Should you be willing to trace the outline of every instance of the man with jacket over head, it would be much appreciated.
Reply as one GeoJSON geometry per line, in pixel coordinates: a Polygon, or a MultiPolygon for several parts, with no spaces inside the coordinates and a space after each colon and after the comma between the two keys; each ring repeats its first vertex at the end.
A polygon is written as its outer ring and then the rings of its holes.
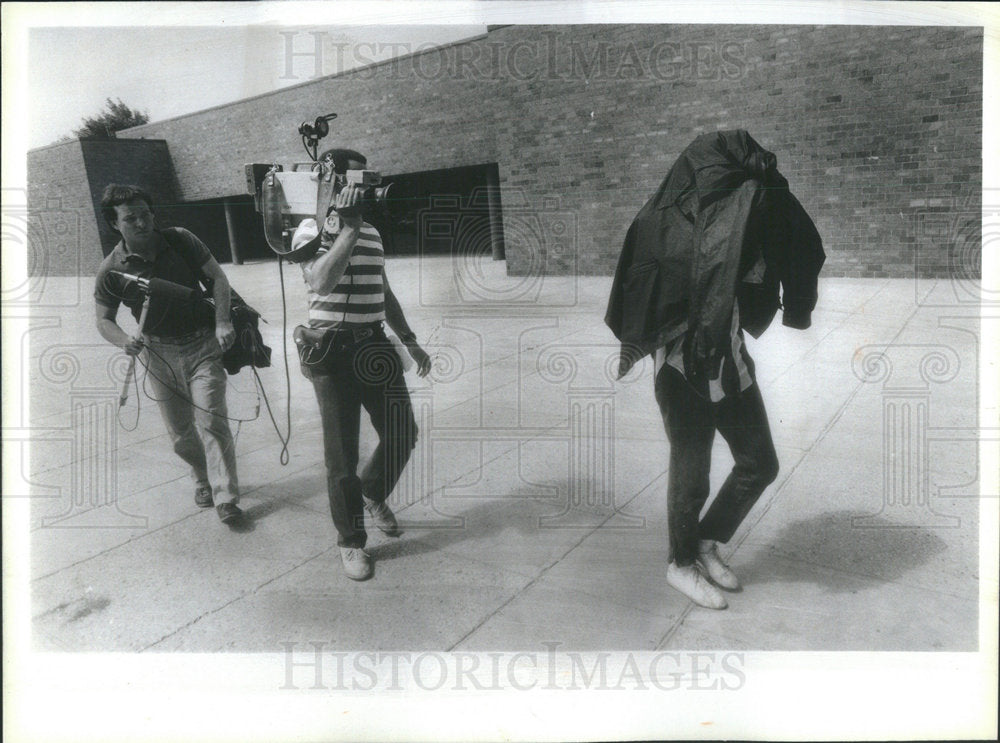
{"type": "Polygon", "coordinates": [[[654,389],[670,445],[668,488],[669,562],[665,580],[701,607],[725,609],[728,602],[719,590],[740,591],[739,579],[718,554],[718,545],[728,542],[767,486],[777,478],[778,462],[754,367],[743,341],[743,330],[759,338],[781,305],[784,325],[806,330],[817,299],[817,277],[825,258],[819,232],[776,168],[776,158],[742,129],[700,135],[681,153],[658,190],[630,225],[618,264],[605,321],[622,343],[620,378],[645,354],[654,357],[654,389]],[[700,515],[709,495],[709,471],[715,431],[724,437],[735,460],[734,468],[704,515],[700,515]]]}

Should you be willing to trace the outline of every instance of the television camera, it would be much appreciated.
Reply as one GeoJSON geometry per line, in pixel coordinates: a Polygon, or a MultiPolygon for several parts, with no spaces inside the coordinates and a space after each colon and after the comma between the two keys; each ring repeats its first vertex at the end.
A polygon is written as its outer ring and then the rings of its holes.
{"type": "Polygon", "coordinates": [[[343,174],[335,173],[333,162],[317,158],[318,142],[329,133],[329,122],[338,115],[331,113],[300,124],[298,131],[311,162],[293,164],[289,171],[279,164],[252,163],[244,166],[248,193],[254,196],[256,210],[262,214],[266,240],[274,253],[294,263],[308,260],[318,250],[319,241],[315,240],[293,250],[291,243],[292,233],[305,218],[312,218],[322,226],[333,199],[340,190],[352,183],[362,189],[361,212],[366,218],[385,206],[390,196],[391,184],[383,186],[380,173],[372,170],[348,170],[343,174]]]}

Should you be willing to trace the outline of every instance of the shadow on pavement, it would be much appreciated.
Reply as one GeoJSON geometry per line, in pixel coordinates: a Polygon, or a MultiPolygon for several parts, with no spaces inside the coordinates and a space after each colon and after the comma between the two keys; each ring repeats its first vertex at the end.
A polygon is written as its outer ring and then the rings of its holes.
{"type": "Polygon", "coordinates": [[[823,581],[828,589],[839,592],[849,592],[857,589],[858,581],[868,579],[879,582],[896,580],[945,552],[949,546],[941,537],[924,527],[903,525],[859,511],[840,511],[792,522],[784,526],[771,545],[758,551],[749,563],[735,562],[740,576],[748,583],[823,581]],[[860,528],[853,524],[856,517],[866,517],[871,526],[860,528]],[[817,566],[828,570],[816,571],[817,566]]]}
{"type": "Polygon", "coordinates": [[[241,504],[244,516],[243,521],[250,525],[248,531],[252,531],[252,524],[288,508],[308,508],[304,502],[316,498],[320,491],[325,489],[325,479],[312,476],[303,476],[269,483],[257,489],[251,490],[244,499],[254,501],[252,505],[241,504]],[[275,492],[279,487],[281,492],[275,492]]]}
{"type": "Polygon", "coordinates": [[[582,535],[601,526],[614,511],[606,506],[566,506],[566,481],[541,484],[555,486],[559,495],[551,497],[538,496],[538,486],[527,486],[504,495],[483,496],[481,500],[470,497],[442,497],[435,503],[435,512],[442,516],[440,527],[407,522],[408,508],[397,513],[404,535],[398,540],[377,545],[375,554],[380,561],[451,548],[464,542],[481,543],[484,562],[497,559],[492,550],[515,551],[519,543],[536,545],[541,542],[564,540],[568,534],[582,535]]]}

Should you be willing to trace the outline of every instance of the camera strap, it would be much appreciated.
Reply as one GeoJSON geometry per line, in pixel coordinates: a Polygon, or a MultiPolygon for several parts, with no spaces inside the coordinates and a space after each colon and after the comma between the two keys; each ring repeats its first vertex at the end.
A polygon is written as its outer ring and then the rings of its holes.
{"type": "Polygon", "coordinates": [[[274,170],[265,176],[261,184],[261,208],[266,239],[269,245],[279,256],[285,253],[282,207],[283,194],[281,185],[274,170]]]}
{"type": "MultiPolygon", "coordinates": [[[[236,342],[223,354],[223,361],[228,374],[236,374],[242,366],[250,365],[260,368],[270,367],[271,349],[264,344],[262,336],[258,328],[258,320],[263,320],[261,313],[248,304],[242,296],[230,284],[230,319],[236,332],[236,342]]],[[[213,293],[214,281],[204,273],[201,267],[195,266],[188,255],[177,242],[178,235],[166,230],[161,232],[169,248],[178,254],[192,272],[205,291],[200,301],[214,310],[215,305],[213,293]]]]}
{"type": "MultiPolygon", "coordinates": [[[[205,274],[201,267],[195,265],[186,251],[182,249],[178,241],[180,237],[168,230],[161,230],[161,234],[169,248],[181,257],[195,277],[203,291],[202,300],[208,302],[214,306],[213,290],[214,286],[213,280],[205,274]]],[[[245,307],[259,317],[260,313],[248,305],[231,285],[231,309],[235,307],[245,307]]]]}

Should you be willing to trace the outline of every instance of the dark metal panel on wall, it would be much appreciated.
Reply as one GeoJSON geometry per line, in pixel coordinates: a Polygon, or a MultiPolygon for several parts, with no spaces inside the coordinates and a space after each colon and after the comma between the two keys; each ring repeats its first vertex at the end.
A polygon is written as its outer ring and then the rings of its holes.
{"type": "Polygon", "coordinates": [[[134,185],[146,190],[152,197],[158,218],[162,223],[171,221],[178,202],[178,194],[174,172],[166,141],[159,140],[104,139],[80,140],[88,184],[93,202],[103,255],[107,255],[120,240],[120,235],[107,224],[101,214],[100,205],[104,189],[111,183],[134,185]]]}
{"type": "Polygon", "coordinates": [[[504,258],[503,232],[498,167],[496,163],[481,164],[385,176],[384,181],[391,185],[385,208],[375,217],[383,234],[387,255],[414,255],[456,253],[490,253],[495,261],[504,258]],[[427,223],[426,218],[430,213],[455,222],[450,238],[440,234],[423,234],[421,225],[427,223]]]}
{"type": "Polygon", "coordinates": [[[177,205],[171,212],[171,223],[161,222],[161,226],[181,226],[195,233],[209,248],[216,260],[221,263],[240,263],[250,260],[270,259],[276,257],[268,247],[263,232],[261,216],[257,213],[251,196],[241,194],[224,198],[189,202],[177,205]]]}

